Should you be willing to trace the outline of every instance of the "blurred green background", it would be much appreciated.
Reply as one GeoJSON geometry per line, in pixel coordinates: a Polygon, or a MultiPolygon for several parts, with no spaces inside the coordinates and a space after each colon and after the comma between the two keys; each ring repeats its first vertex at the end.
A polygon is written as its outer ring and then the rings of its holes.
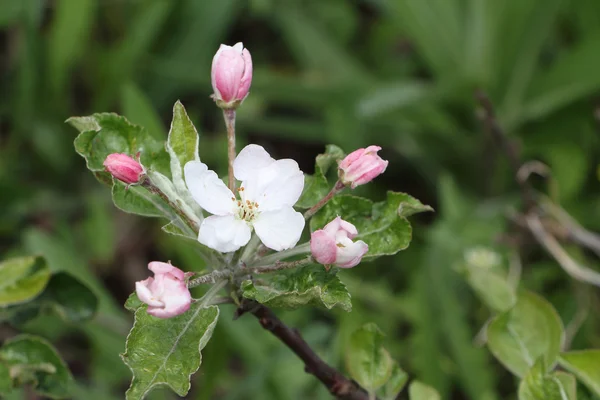
{"type": "MultiPolygon", "coordinates": [[[[518,190],[502,153],[482,128],[473,91],[482,88],[496,105],[501,124],[518,143],[525,159],[540,159],[552,169],[555,200],[589,229],[600,230],[600,203],[597,176],[600,106],[600,1],[587,0],[0,0],[0,258],[22,254],[43,254],[54,270],[67,270],[89,284],[101,299],[100,313],[92,323],[65,327],[50,317],[39,318],[26,328],[53,340],[77,377],[76,399],[122,399],[131,375],[119,358],[132,319],[121,306],[137,281],[146,277],[149,260],[168,260],[188,271],[202,267],[190,247],[160,232],[160,222],[123,214],[112,205],[108,189],[94,179],[72,147],[76,131],[62,122],[70,116],[113,110],[146,127],[154,135],[165,139],[173,103],[180,98],[201,133],[200,154],[204,161],[221,172],[226,170],[226,142],[221,114],[210,99],[210,64],[219,44],[242,41],[252,54],[255,73],[250,95],[238,113],[238,144],[261,143],[275,158],[295,157],[305,172],[312,173],[314,157],[330,142],[348,151],[371,144],[381,145],[390,165],[385,175],[368,187],[356,190],[379,201],[387,190],[405,191],[434,207],[437,213],[415,217],[413,245],[401,254],[341,272],[353,296],[354,311],[350,314],[307,309],[280,315],[299,330],[324,358],[343,369],[343,345],[351,329],[373,320],[387,333],[385,345],[409,374],[437,388],[445,399],[515,399],[517,380],[473,340],[490,314],[453,268],[467,249],[484,244],[509,255],[517,245],[523,261],[522,285],[549,298],[567,325],[577,315],[588,316],[572,335],[571,349],[600,347],[600,299],[597,292],[572,280],[523,232],[509,225],[506,208],[518,205],[518,190]]],[[[194,378],[189,399],[329,399],[329,395],[313,377],[304,373],[301,362],[249,317],[232,321],[233,307],[225,306],[215,334],[203,354],[203,365],[194,378]]],[[[577,259],[596,269],[598,261],[585,252],[570,248],[577,259]]],[[[165,391],[153,393],[153,399],[171,399],[173,395],[165,391]]],[[[0,326],[2,341],[15,332],[0,326]]],[[[28,392],[17,398],[36,398],[28,392]]],[[[535,184],[546,190],[542,179],[535,184]]]]}

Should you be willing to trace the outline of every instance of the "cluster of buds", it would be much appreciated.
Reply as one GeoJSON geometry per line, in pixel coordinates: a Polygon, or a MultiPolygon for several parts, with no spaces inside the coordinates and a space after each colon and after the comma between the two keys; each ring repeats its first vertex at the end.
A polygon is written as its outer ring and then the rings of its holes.
{"type": "MultiPolygon", "coordinates": [[[[296,163],[291,160],[273,160],[261,146],[249,145],[241,152],[234,163],[235,178],[245,181],[239,189],[241,198],[236,202],[235,197],[217,176],[199,161],[188,163],[185,168],[186,183],[193,197],[200,206],[214,215],[206,218],[200,228],[198,241],[218,251],[231,253],[250,241],[251,226],[266,246],[277,251],[293,247],[299,239],[304,225],[304,217],[291,208],[302,192],[304,178],[296,163]],[[266,168],[271,183],[265,188],[261,188],[265,183],[255,178],[266,168]],[[261,209],[251,193],[259,194],[262,189],[264,193],[256,198],[265,203],[261,209]],[[242,193],[246,185],[255,189],[249,194],[242,193]],[[222,202],[213,193],[224,193],[222,202]],[[238,232],[231,237],[225,237],[227,232],[238,232]],[[267,197],[268,190],[275,191],[267,197]],[[282,224],[282,217],[289,223],[282,224]],[[235,203],[230,206],[229,199],[235,203]]],[[[136,292],[139,299],[148,305],[147,313],[159,318],[171,318],[189,310],[192,299],[184,272],[168,263],[151,262],[148,267],[155,275],[136,283],[136,292]]],[[[221,45],[212,61],[211,80],[214,93],[212,97],[221,109],[230,110],[237,108],[248,95],[252,79],[252,60],[249,52],[240,42],[232,46],[221,45]]],[[[351,268],[359,264],[369,249],[367,244],[361,240],[352,241],[358,234],[356,227],[339,216],[322,228],[311,233],[310,248],[313,259],[327,268],[333,265],[343,268],[351,268]]],[[[329,197],[323,199],[323,204],[337,192],[347,186],[353,189],[369,182],[386,170],[388,163],[377,154],[381,147],[372,145],[352,152],[338,163],[339,181],[329,197]]],[[[130,185],[142,183],[146,179],[144,167],[140,164],[138,152],[137,160],[126,154],[109,154],[104,163],[105,169],[116,179],[130,185]]]]}

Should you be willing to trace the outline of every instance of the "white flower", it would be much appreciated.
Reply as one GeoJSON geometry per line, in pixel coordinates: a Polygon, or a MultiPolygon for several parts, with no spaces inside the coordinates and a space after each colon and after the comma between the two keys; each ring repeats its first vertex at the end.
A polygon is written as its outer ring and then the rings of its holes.
{"type": "Polygon", "coordinates": [[[200,227],[198,239],[200,243],[223,253],[235,251],[249,242],[253,228],[264,245],[274,250],[279,251],[294,247],[300,238],[305,222],[301,213],[294,211],[293,206],[301,195],[304,185],[304,175],[294,160],[288,159],[274,160],[260,145],[248,145],[239,154],[233,163],[235,179],[242,181],[241,186],[237,189],[239,200],[219,178],[215,172],[208,169],[206,165],[197,161],[188,162],[184,167],[185,181],[195,201],[204,209],[213,215],[204,219],[200,227]]]}

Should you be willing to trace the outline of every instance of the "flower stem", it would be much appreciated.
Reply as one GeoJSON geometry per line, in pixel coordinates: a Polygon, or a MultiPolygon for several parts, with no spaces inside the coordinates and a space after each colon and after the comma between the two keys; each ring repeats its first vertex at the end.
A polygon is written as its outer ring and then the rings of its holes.
{"type": "Polygon", "coordinates": [[[225,122],[227,128],[228,146],[228,186],[231,191],[235,193],[235,184],[233,167],[233,163],[235,159],[236,155],[235,138],[235,127],[236,113],[235,109],[223,109],[223,113],[225,122]]]}
{"type": "Polygon", "coordinates": [[[306,256],[308,257],[298,260],[289,262],[279,261],[275,262],[275,264],[271,265],[259,266],[247,268],[246,271],[259,274],[264,273],[268,273],[286,269],[291,269],[296,268],[310,264],[314,262],[313,256],[306,256]]]}
{"type": "Polygon", "coordinates": [[[206,307],[210,304],[212,300],[217,294],[220,290],[226,286],[227,282],[227,280],[221,280],[217,282],[205,293],[205,295],[198,301],[200,302],[200,306],[201,308],[206,307]]]}
{"type": "MultiPolygon", "coordinates": [[[[266,265],[271,264],[278,262],[283,259],[302,254],[309,253],[310,251],[310,243],[308,242],[290,249],[278,252],[264,257],[258,260],[262,265],[266,265]]],[[[249,266],[252,267],[252,265],[249,266]]]]}
{"type": "Polygon", "coordinates": [[[159,196],[163,200],[171,207],[187,226],[189,226],[196,234],[199,229],[198,224],[191,219],[177,204],[170,199],[167,195],[151,182],[147,178],[141,185],[151,192],[159,196]]]}
{"type": "Polygon", "coordinates": [[[232,276],[233,271],[227,269],[222,270],[217,270],[194,279],[190,280],[187,284],[188,288],[192,288],[204,284],[211,283],[215,283],[220,280],[228,278],[232,276]]]}
{"type": "Polygon", "coordinates": [[[344,183],[338,180],[330,192],[311,208],[304,213],[304,218],[307,219],[313,216],[317,212],[329,201],[337,194],[342,191],[345,187],[344,183]]]}

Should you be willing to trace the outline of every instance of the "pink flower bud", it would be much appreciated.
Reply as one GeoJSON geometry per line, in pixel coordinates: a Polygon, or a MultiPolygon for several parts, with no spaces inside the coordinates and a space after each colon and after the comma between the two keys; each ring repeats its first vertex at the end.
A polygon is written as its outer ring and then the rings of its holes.
{"type": "Polygon", "coordinates": [[[191,295],[185,281],[185,275],[183,271],[167,263],[159,262],[150,262],[148,268],[154,272],[154,277],[150,277],[142,281],[136,282],[136,292],[139,299],[148,305],[147,311],[149,314],[159,318],[170,318],[182,314],[190,308],[191,302],[191,295]]]}
{"type": "Polygon", "coordinates": [[[336,265],[342,268],[350,268],[359,264],[362,258],[368,252],[368,245],[364,242],[360,240],[353,242],[352,240],[358,233],[356,227],[352,224],[343,220],[338,216],[321,230],[314,231],[311,235],[310,247],[313,258],[318,262],[324,265],[336,265]]]}
{"type": "Polygon", "coordinates": [[[214,92],[213,97],[219,107],[224,108],[236,108],[247,97],[252,80],[252,75],[253,69],[251,56],[248,50],[244,48],[240,41],[233,46],[221,45],[214,57],[212,62],[211,79],[212,85],[214,92]]]}
{"type": "Polygon", "coordinates": [[[360,185],[366,184],[385,171],[389,162],[383,159],[376,154],[382,147],[372,145],[365,149],[363,148],[356,150],[345,157],[339,164],[339,176],[342,182],[346,185],[351,185],[352,189],[360,185]]]}
{"type": "Polygon", "coordinates": [[[125,154],[114,153],[107,156],[103,164],[108,172],[117,179],[128,184],[133,184],[139,182],[144,170],[140,163],[131,157],[125,154]]]}

